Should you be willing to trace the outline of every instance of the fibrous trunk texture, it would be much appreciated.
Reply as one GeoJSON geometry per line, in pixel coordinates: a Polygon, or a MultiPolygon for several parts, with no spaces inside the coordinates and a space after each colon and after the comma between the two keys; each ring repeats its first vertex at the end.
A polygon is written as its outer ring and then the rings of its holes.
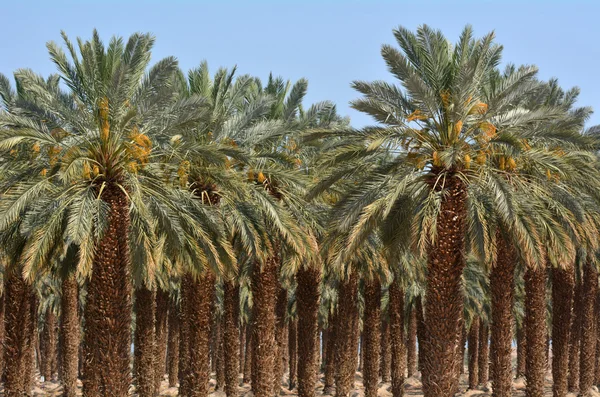
{"type": "Polygon", "coordinates": [[[365,307],[363,324],[364,336],[364,357],[363,380],[365,388],[365,397],[376,397],[378,388],[381,344],[380,336],[381,312],[381,286],[379,281],[376,277],[374,280],[365,280],[364,291],[365,307]]]}
{"type": "Polygon", "coordinates": [[[77,394],[77,385],[80,335],[80,326],[78,308],[78,286],[74,273],[63,279],[62,284],[61,309],[61,325],[60,323],[61,346],[62,354],[60,362],[62,367],[61,371],[64,397],[75,397],[77,394]]]}
{"type": "Polygon", "coordinates": [[[596,386],[600,385],[600,293],[596,295],[595,311],[596,325],[596,345],[595,364],[595,368],[594,383],[596,386]]]}
{"type": "Polygon", "coordinates": [[[337,322],[336,327],[336,337],[335,360],[336,372],[335,376],[336,390],[336,396],[341,397],[345,397],[349,396],[355,373],[357,364],[356,359],[358,339],[358,335],[355,331],[354,322],[358,323],[358,309],[357,305],[358,301],[358,280],[356,274],[352,273],[348,279],[342,280],[339,287],[338,304],[338,313],[336,317],[337,322]]]}
{"type": "Polygon", "coordinates": [[[289,390],[295,389],[297,384],[297,373],[298,355],[297,330],[298,320],[296,319],[290,321],[288,325],[288,349],[289,351],[288,355],[289,359],[289,382],[288,386],[289,390]]]}
{"type": "Polygon", "coordinates": [[[253,335],[251,322],[246,325],[245,351],[244,357],[243,374],[243,383],[250,383],[252,378],[252,345],[253,335]]]}
{"type": "Polygon", "coordinates": [[[297,367],[298,387],[298,397],[305,397],[314,396],[316,384],[316,375],[319,369],[318,355],[317,352],[321,343],[317,340],[318,334],[318,314],[320,298],[320,292],[319,288],[321,280],[321,274],[320,269],[312,267],[303,267],[298,270],[297,277],[296,301],[298,317],[297,327],[298,361],[297,367]]]}
{"type": "Polygon", "coordinates": [[[418,368],[422,375],[423,374],[424,368],[424,363],[426,360],[426,345],[425,341],[427,337],[425,325],[422,301],[421,297],[416,297],[415,310],[417,314],[417,326],[418,348],[418,368]]]}
{"type": "Polygon", "coordinates": [[[484,385],[488,382],[489,378],[489,327],[482,321],[480,321],[480,328],[479,343],[480,341],[478,352],[479,355],[478,360],[479,369],[478,370],[479,379],[479,383],[484,385]]]}
{"type": "Polygon", "coordinates": [[[590,395],[593,384],[594,386],[595,364],[596,338],[596,325],[597,321],[594,316],[595,312],[594,308],[598,289],[598,274],[593,264],[589,261],[585,264],[582,284],[583,282],[582,293],[582,312],[581,331],[580,354],[580,374],[579,391],[580,395],[585,396],[590,395]]]}
{"type": "Polygon", "coordinates": [[[580,349],[582,315],[582,282],[576,282],[573,304],[569,350],[569,373],[568,386],[569,392],[577,392],[579,387],[580,349]]]}
{"type": "Polygon", "coordinates": [[[413,307],[410,312],[410,316],[408,324],[407,341],[407,376],[412,377],[417,371],[417,315],[416,311],[413,307]]]}
{"type": "Polygon", "coordinates": [[[169,305],[169,292],[159,289],[156,293],[155,333],[155,352],[154,381],[154,387],[155,395],[158,395],[166,370],[167,349],[168,339],[168,327],[169,305]]]}
{"type": "Polygon", "coordinates": [[[552,346],[553,356],[552,360],[553,394],[554,397],[565,397],[568,390],[569,350],[570,331],[575,279],[574,268],[574,264],[571,263],[563,268],[556,267],[552,268],[552,303],[553,307],[552,326],[552,346]]]}
{"type": "Polygon", "coordinates": [[[516,377],[525,377],[526,359],[526,337],[525,332],[524,325],[522,325],[517,327],[516,332],[517,354],[516,373],[516,377]]]}
{"type": "Polygon", "coordinates": [[[41,362],[41,373],[44,377],[45,381],[52,381],[53,370],[57,353],[57,342],[58,342],[56,330],[57,330],[57,318],[51,308],[47,308],[44,319],[44,325],[40,342],[40,349],[42,353],[41,362]]]}
{"type": "Polygon", "coordinates": [[[26,391],[26,395],[30,395],[31,392],[35,383],[36,375],[36,367],[39,368],[39,362],[37,362],[36,357],[40,358],[39,351],[39,334],[37,328],[37,320],[38,316],[37,309],[38,301],[35,293],[32,291],[30,294],[30,310],[29,314],[30,318],[28,323],[29,327],[28,334],[29,332],[31,342],[27,347],[25,355],[26,359],[25,366],[25,375],[24,390],[26,391]]]}
{"type": "Polygon", "coordinates": [[[525,320],[527,344],[526,345],[527,352],[526,367],[526,397],[538,397],[543,396],[544,390],[544,380],[547,367],[546,360],[546,337],[547,333],[546,322],[546,282],[547,274],[545,266],[528,267],[525,273],[525,291],[526,295],[525,304],[525,320]]]}
{"type": "Polygon", "coordinates": [[[472,322],[468,336],[468,351],[469,385],[469,389],[474,390],[479,383],[479,375],[478,371],[479,367],[478,363],[479,353],[479,333],[480,329],[479,322],[479,318],[475,318],[472,322]]]}
{"type": "Polygon", "coordinates": [[[188,376],[190,359],[189,355],[190,351],[189,347],[190,339],[190,327],[189,312],[191,290],[194,286],[195,282],[193,276],[188,273],[183,275],[181,282],[181,305],[179,317],[179,329],[180,333],[179,338],[179,360],[178,369],[179,391],[179,395],[185,396],[189,394],[189,390],[187,376],[188,376]]]}
{"type": "Polygon", "coordinates": [[[337,326],[337,316],[332,313],[329,314],[328,331],[329,335],[326,348],[327,350],[325,366],[324,381],[323,394],[327,395],[331,395],[333,391],[335,383],[336,365],[336,344],[337,336],[336,332],[337,326]]]}
{"type": "MultiPolygon", "coordinates": [[[[213,331],[214,342],[213,361],[215,365],[216,379],[216,390],[224,390],[225,384],[225,367],[224,350],[223,329],[222,316],[218,316],[214,315],[213,321],[214,333],[213,331]]],[[[216,308],[213,308],[213,311],[216,311],[216,308]]],[[[217,302],[213,302],[214,305],[217,302]]]]}
{"type": "Polygon", "coordinates": [[[462,323],[463,304],[462,275],[465,264],[464,252],[466,216],[466,190],[459,178],[450,176],[446,181],[445,191],[437,218],[436,239],[428,249],[425,310],[424,317],[427,337],[425,341],[427,353],[423,367],[423,385],[424,397],[452,397],[456,391],[457,379],[457,352],[462,323]]]}
{"type": "Polygon", "coordinates": [[[224,283],[224,302],[223,325],[225,372],[225,392],[228,397],[237,396],[239,383],[239,345],[240,341],[239,312],[239,286],[235,280],[231,280],[224,283]]]}
{"type": "Polygon", "coordinates": [[[170,301],[170,304],[168,316],[168,367],[169,387],[175,387],[178,382],[179,360],[180,360],[179,353],[180,342],[179,344],[180,333],[180,312],[178,306],[174,301],[170,301]]]}
{"type": "Polygon", "coordinates": [[[516,259],[515,251],[511,244],[498,232],[496,240],[497,244],[497,259],[490,272],[490,281],[492,316],[490,348],[490,368],[494,397],[506,397],[512,395],[512,367],[511,360],[513,333],[513,316],[512,312],[514,297],[514,278],[516,259]]]}
{"type": "Polygon", "coordinates": [[[276,395],[280,394],[281,385],[285,369],[286,333],[287,335],[286,323],[287,301],[287,290],[280,285],[278,287],[276,306],[275,310],[276,312],[275,338],[276,346],[276,353],[274,367],[274,381],[273,386],[274,394],[276,395]]]}
{"type": "Polygon", "coordinates": [[[389,302],[388,306],[389,316],[389,326],[391,350],[391,371],[392,393],[393,397],[402,397],[404,389],[405,360],[406,352],[404,333],[404,292],[400,287],[399,283],[396,279],[390,286],[389,291],[389,302]]]}
{"type": "Polygon", "coordinates": [[[391,353],[390,342],[389,340],[390,336],[389,323],[388,318],[383,318],[381,322],[381,348],[380,355],[380,375],[382,382],[390,382],[391,370],[391,353]]]}
{"type": "Polygon", "coordinates": [[[254,269],[252,276],[253,310],[252,328],[253,332],[252,367],[252,388],[255,397],[271,397],[273,393],[276,347],[275,334],[276,320],[275,309],[278,289],[278,280],[279,260],[277,256],[268,259],[262,268],[257,264],[254,269]]]}
{"type": "Polygon", "coordinates": [[[5,333],[5,299],[6,293],[4,292],[0,297],[0,379],[4,371],[4,355],[5,333]]]}
{"type": "Polygon", "coordinates": [[[6,364],[4,375],[4,395],[8,397],[19,397],[29,394],[29,381],[30,373],[28,372],[32,358],[31,352],[33,333],[31,332],[33,320],[31,316],[33,297],[32,287],[24,281],[18,268],[9,268],[5,274],[5,341],[4,360],[6,364]]]}
{"type": "Polygon", "coordinates": [[[83,393],[84,397],[109,396],[126,396],[131,382],[130,365],[132,303],[131,298],[132,290],[130,268],[129,237],[129,204],[127,196],[116,184],[109,183],[102,193],[101,198],[109,209],[104,233],[100,242],[96,244],[91,278],[88,283],[85,316],[83,393]]]}
{"type": "Polygon", "coordinates": [[[135,307],[136,319],[134,339],[134,348],[135,376],[136,390],[140,397],[150,397],[154,395],[155,387],[155,365],[154,361],[155,353],[155,327],[156,307],[155,292],[150,290],[143,285],[135,290],[135,307]]]}

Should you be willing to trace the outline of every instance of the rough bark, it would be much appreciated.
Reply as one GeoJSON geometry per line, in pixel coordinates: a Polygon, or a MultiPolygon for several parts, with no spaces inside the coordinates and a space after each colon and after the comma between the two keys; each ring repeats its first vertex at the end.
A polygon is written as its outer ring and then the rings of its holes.
{"type": "Polygon", "coordinates": [[[364,286],[364,291],[365,307],[363,325],[364,360],[363,365],[363,379],[365,390],[365,397],[376,397],[378,387],[381,343],[380,336],[381,312],[381,286],[378,279],[366,280],[364,286]]]}
{"type": "Polygon", "coordinates": [[[594,316],[595,312],[594,308],[598,289],[598,274],[592,263],[588,261],[585,265],[582,283],[583,283],[582,294],[582,317],[581,326],[580,359],[580,372],[579,393],[582,397],[590,395],[592,387],[594,383],[595,367],[596,335],[596,320],[594,316]]]}
{"type": "Polygon", "coordinates": [[[53,367],[55,366],[55,362],[57,351],[57,344],[58,340],[57,335],[57,318],[51,308],[47,308],[44,319],[44,326],[42,332],[42,338],[40,342],[42,355],[41,360],[41,373],[44,377],[45,381],[51,381],[53,376],[53,367]]]}
{"type": "Polygon", "coordinates": [[[424,397],[452,397],[456,391],[457,377],[458,342],[457,338],[460,334],[463,309],[462,275],[465,264],[464,252],[466,219],[466,190],[459,178],[449,176],[446,180],[445,192],[437,219],[437,234],[435,242],[431,244],[428,250],[426,294],[425,308],[426,348],[428,352],[423,367],[423,385],[424,397]]]}
{"type": "Polygon", "coordinates": [[[523,325],[517,327],[516,332],[517,353],[516,374],[517,378],[525,376],[526,362],[526,339],[525,330],[523,325]]]}
{"type": "Polygon", "coordinates": [[[179,349],[180,345],[179,341],[180,335],[180,314],[179,309],[174,301],[170,301],[169,305],[168,322],[168,369],[169,387],[174,387],[178,384],[179,359],[180,352],[179,349]]]}
{"type": "Polygon", "coordinates": [[[594,383],[596,386],[600,385],[600,294],[597,294],[596,297],[595,309],[596,327],[596,345],[595,364],[595,368],[594,383]]]}
{"type": "Polygon", "coordinates": [[[426,360],[426,345],[425,341],[427,337],[425,325],[422,301],[421,297],[417,297],[415,305],[415,309],[417,314],[417,326],[418,348],[418,367],[423,377],[423,372],[425,371],[424,364],[426,360]]]}
{"type": "Polygon", "coordinates": [[[156,293],[155,338],[155,355],[154,378],[154,387],[155,395],[158,395],[166,370],[167,349],[168,339],[168,327],[169,305],[169,292],[158,289],[156,293]]]}
{"type": "Polygon", "coordinates": [[[213,324],[214,330],[214,340],[215,344],[214,347],[215,349],[213,357],[215,365],[216,379],[216,390],[224,390],[225,386],[225,368],[224,349],[223,318],[220,316],[215,316],[213,324]]]}
{"type": "Polygon", "coordinates": [[[228,397],[237,396],[239,383],[239,344],[240,340],[239,317],[239,286],[236,281],[232,280],[224,282],[224,302],[223,325],[225,372],[225,392],[228,397]]]}
{"type": "Polygon", "coordinates": [[[480,320],[480,334],[479,339],[480,343],[478,351],[479,356],[478,358],[479,370],[478,368],[479,379],[479,383],[484,385],[488,383],[489,377],[489,327],[480,320]]]}
{"type": "Polygon", "coordinates": [[[178,369],[179,391],[179,395],[185,396],[189,394],[188,380],[187,377],[189,370],[190,357],[189,356],[190,351],[189,347],[190,341],[190,326],[191,322],[189,318],[191,291],[195,282],[192,275],[188,273],[183,275],[181,282],[181,306],[179,318],[179,329],[180,333],[179,338],[179,360],[178,369]]]}
{"type": "Polygon", "coordinates": [[[0,297],[0,381],[4,372],[4,356],[5,334],[5,298],[6,294],[4,291],[0,297]]]}
{"type": "Polygon", "coordinates": [[[472,390],[476,389],[476,388],[479,383],[479,375],[478,371],[479,367],[478,363],[479,353],[479,334],[480,328],[479,324],[480,322],[479,318],[476,318],[472,321],[468,336],[468,361],[469,383],[469,389],[472,390]]]}
{"type": "Polygon", "coordinates": [[[252,345],[253,335],[251,322],[246,325],[245,351],[244,358],[243,379],[243,383],[250,383],[252,378],[252,345]]]}
{"type": "MultiPolygon", "coordinates": [[[[239,338],[239,354],[238,358],[239,364],[239,374],[243,374],[244,369],[245,357],[246,333],[247,324],[246,326],[246,324],[242,324],[238,327],[240,327],[239,338]]],[[[240,323],[243,320],[239,319],[240,323]]]]}
{"type": "Polygon", "coordinates": [[[60,362],[62,367],[61,373],[64,397],[75,397],[77,394],[77,384],[79,355],[80,325],[78,309],[78,286],[74,273],[63,279],[62,284],[61,309],[61,329],[60,333],[61,337],[61,347],[62,353],[60,362]]]}
{"type": "Polygon", "coordinates": [[[137,394],[141,397],[153,397],[155,389],[155,333],[156,303],[155,292],[150,290],[143,285],[135,290],[135,306],[136,320],[134,338],[135,381],[137,394]]]}
{"type": "Polygon", "coordinates": [[[299,358],[297,366],[298,388],[298,397],[307,397],[315,395],[316,379],[316,375],[319,369],[318,354],[320,343],[317,339],[318,333],[318,314],[320,298],[320,292],[319,288],[321,280],[321,270],[313,267],[301,267],[298,271],[297,276],[296,303],[298,316],[297,331],[298,356],[299,358]]]}
{"type": "Polygon", "coordinates": [[[40,354],[36,354],[36,348],[39,348],[39,334],[37,330],[37,319],[38,317],[37,312],[38,302],[35,294],[32,289],[29,295],[30,302],[29,309],[29,330],[27,331],[30,335],[28,344],[25,353],[25,377],[24,386],[25,394],[29,396],[35,384],[36,376],[36,367],[39,368],[39,364],[36,359],[36,357],[40,358],[40,354]]]}
{"type": "Polygon", "coordinates": [[[391,355],[390,340],[389,342],[390,335],[389,322],[388,318],[383,318],[381,322],[381,330],[380,371],[380,375],[382,382],[386,383],[391,381],[391,355]]]}
{"type": "Polygon", "coordinates": [[[324,371],[327,359],[327,348],[328,342],[330,335],[329,329],[322,329],[321,332],[321,338],[318,344],[320,348],[321,354],[321,360],[319,364],[319,372],[324,371]]]}
{"type": "Polygon", "coordinates": [[[580,348],[581,333],[582,313],[582,286],[581,282],[576,282],[573,304],[571,327],[569,346],[569,373],[568,386],[569,392],[577,392],[579,388],[580,348]]]}
{"type": "Polygon", "coordinates": [[[285,343],[286,327],[285,318],[286,320],[287,304],[288,298],[286,289],[279,285],[278,288],[275,312],[276,316],[275,337],[276,353],[274,367],[274,381],[273,386],[274,394],[276,395],[280,394],[283,377],[285,369],[285,352],[286,348],[285,343]]]}
{"type": "Polygon", "coordinates": [[[102,200],[107,204],[109,209],[106,222],[106,229],[101,240],[96,246],[91,278],[87,286],[87,298],[85,310],[84,359],[83,372],[83,395],[87,397],[108,396],[126,396],[131,382],[130,364],[131,334],[130,330],[132,313],[129,241],[129,204],[127,196],[116,184],[108,183],[101,196],[102,200]]]}
{"type": "Polygon", "coordinates": [[[516,261],[516,255],[513,246],[498,232],[496,240],[497,244],[497,259],[490,273],[490,282],[492,314],[490,349],[490,368],[494,397],[506,397],[512,395],[512,366],[511,362],[513,331],[513,316],[512,311],[514,299],[514,273],[516,261]]]}
{"type": "Polygon", "coordinates": [[[354,325],[358,318],[358,293],[357,289],[358,285],[358,280],[356,274],[352,273],[348,279],[342,280],[339,287],[337,320],[336,329],[336,341],[335,358],[336,372],[335,376],[336,390],[336,396],[341,397],[345,397],[349,396],[356,369],[356,360],[358,337],[354,325]]]}
{"type": "Polygon", "coordinates": [[[337,326],[337,316],[333,314],[329,314],[329,325],[328,332],[329,334],[327,348],[327,355],[326,353],[327,360],[325,364],[323,395],[331,395],[333,391],[335,383],[336,365],[336,342],[337,336],[336,332],[337,326]]]}
{"type": "Polygon", "coordinates": [[[526,368],[526,397],[538,397],[543,396],[545,375],[547,367],[546,360],[546,336],[547,332],[546,321],[546,284],[547,274],[545,266],[528,267],[525,273],[525,291],[526,295],[525,304],[525,322],[527,343],[526,346],[527,351],[526,368]]]}
{"type": "Polygon", "coordinates": [[[396,280],[390,285],[389,292],[389,303],[388,307],[389,313],[389,326],[391,350],[391,371],[392,393],[393,397],[402,397],[404,392],[405,358],[406,354],[406,350],[404,334],[404,292],[396,280]]]}
{"type": "Polygon", "coordinates": [[[279,262],[279,258],[275,256],[268,259],[262,268],[256,264],[252,276],[253,310],[253,334],[254,340],[252,352],[252,378],[252,388],[255,397],[271,397],[273,392],[276,349],[275,333],[276,321],[275,307],[277,295],[279,262]]]}
{"type": "Polygon", "coordinates": [[[570,329],[575,280],[574,267],[572,262],[564,268],[560,268],[556,267],[552,268],[552,303],[553,307],[552,328],[552,341],[553,357],[552,361],[553,393],[553,397],[565,397],[568,390],[569,352],[570,329]]]}
{"type": "Polygon", "coordinates": [[[289,354],[288,352],[289,362],[289,382],[288,386],[289,390],[295,389],[297,384],[297,372],[298,356],[297,329],[298,321],[295,319],[289,322],[288,327],[288,346],[289,354]]]}
{"type": "Polygon", "coordinates": [[[410,312],[410,316],[408,324],[407,341],[407,376],[412,377],[417,371],[417,314],[414,308],[410,312]]]}

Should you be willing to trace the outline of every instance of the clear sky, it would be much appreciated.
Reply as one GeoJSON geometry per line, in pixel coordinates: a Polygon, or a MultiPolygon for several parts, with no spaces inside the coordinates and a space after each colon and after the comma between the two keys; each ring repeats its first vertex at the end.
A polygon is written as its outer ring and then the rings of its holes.
{"type": "Polygon", "coordinates": [[[196,66],[205,58],[213,71],[219,66],[238,66],[239,73],[248,73],[266,78],[269,72],[294,80],[305,76],[309,81],[308,101],[334,100],[342,114],[351,116],[353,125],[358,127],[371,123],[369,118],[349,108],[348,102],[358,96],[350,87],[351,80],[391,80],[379,53],[382,43],[394,44],[392,29],[400,25],[413,29],[424,23],[441,30],[454,42],[465,24],[472,24],[478,36],[495,29],[498,42],[505,46],[503,62],[539,65],[541,78],[557,77],[564,88],[579,86],[581,90],[580,105],[593,106],[597,111],[588,124],[600,124],[600,2],[594,0],[582,1],[526,1],[388,1],[271,1],[217,2],[182,0],[167,1],[85,0],[77,2],[0,0],[0,73],[11,74],[16,68],[27,67],[45,75],[55,71],[46,53],[45,43],[50,40],[59,41],[61,28],[73,39],[78,36],[88,39],[95,27],[106,41],[113,35],[128,35],[135,31],[152,32],[157,38],[153,56],[154,61],[168,55],[176,56],[185,70],[196,66]]]}

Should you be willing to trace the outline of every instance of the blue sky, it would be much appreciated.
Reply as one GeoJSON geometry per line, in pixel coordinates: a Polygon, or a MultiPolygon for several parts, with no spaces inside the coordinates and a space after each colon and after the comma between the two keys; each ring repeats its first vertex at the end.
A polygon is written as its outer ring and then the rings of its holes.
{"type": "Polygon", "coordinates": [[[452,1],[450,5],[440,1],[303,1],[214,2],[177,0],[171,1],[117,1],[113,0],[68,2],[58,0],[33,2],[0,0],[0,6],[3,16],[0,26],[0,73],[11,74],[16,68],[27,67],[45,75],[55,71],[46,53],[45,43],[50,40],[59,41],[61,28],[73,39],[78,36],[88,39],[95,27],[106,40],[113,35],[128,35],[134,31],[153,32],[157,37],[153,61],[172,54],[178,58],[183,69],[195,67],[205,58],[213,71],[218,67],[238,65],[239,73],[248,73],[266,78],[269,72],[294,80],[305,76],[309,81],[308,102],[330,99],[339,105],[340,113],[350,116],[357,127],[372,123],[369,118],[349,108],[348,102],[358,96],[350,87],[351,80],[391,79],[379,54],[382,43],[394,44],[392,30],[400,25],[413,29],[424,23],[441,30],[454,42],[465,24],[472,24],[478,36],[495,29],[498,42],[505,46],[503,62],[539,65],[541,78],[557,77],[564,88],[579,86],[581,90],[580,105],[593,106],[597,111],[588,124],[600,124],[600,22],[600,1],[452,1]]]}

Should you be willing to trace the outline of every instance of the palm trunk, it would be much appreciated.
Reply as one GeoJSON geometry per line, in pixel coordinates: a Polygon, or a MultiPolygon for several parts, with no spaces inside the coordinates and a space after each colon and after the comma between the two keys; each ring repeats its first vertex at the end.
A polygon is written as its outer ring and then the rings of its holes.
{"type": "Polygon", "coordinates": [[[452,397],[456,391],[457,377],[458,342],[457,337],[461,331],[463,305],[462,275],[465,264],[464,252],[466,215],[466,189],[457,177],[450,177],[446,181],[446,194],[442,200],[437,221],[437,234],[435,242],[431,244],[428,255],[425,312],[424,316],[427,337],[425,341],[428,354],[436,360],[426,360],[423,367],[423,385],[424,397],[452,397]]]}
{"type": "Polygon", "coordinates": [[[225,392],[228,397],[233,397],[238,395],[239,378],[239,345],[240,341],[239,316],[239,286],[236,281],[226,281],[224,284],[224,307],[223,320],[225,371],[225,392]]]}
{"type": "Polygon", "coordinates": [[[239,349],[239,374],[243,374],[244,369],[245,357],[246,333],[246,331],[247,325],[242,323],[242,320],[243,319],[239,318],[239,322],[243,324],[240,325],[239,340],[239,345],[238,343],[239,349]]]}
{"type": "Polygon", "coordinates": [[[497,260],[490,273],[490,280],[492,317],[490,348],[491,362],[490,369],[493,386],[493,397],[507,397],[512,395],[512,366],[511,362],[513,331],[513,316],[512,311],[514,299],[514,271],[517,258],[513,246],[498,232],[496,240],[497,244],[497,260]]]}
{"type": "Polygon", "coordinates": [[[156,293],[156,305],[155,328],[155,355],[154,378],[154,385],[155,395],[159,394],[161,384],[164,378],[166,370],[167,349],[168,339],[168,327],[169,305],[169,293],[160,289],[156,293]]]}
{"type": "Polygon", "coordinates": [[[6,293],[3,287],[4,292],[0,296],[0,380],[1,382],[4,372],[4,356],[5,334],[5,301],[6,293]]]}
{"type": "Polygon", "coordinates": [[[376,397],[377,395],[379,376],[380,354],[381,342],[380,333],[381,315],[380,311],[381,303],[381,286],[378,279],[365,281],[364,290],[365,307],[363,325],[363,343],[362,347],[364,350],[363,373],[363,380],[365,388],[365,397],[376,397]]]}
{"type": "Polygon", "coordinates": [[[597,294],[596,299],[595,307],[596,329],[596,345],[595,364],[595,368],[594,383],[596,386],[600,385],[600,294],[597,294]]]}
{"type": "Polygon", "coordinates": [[[417,326],[418,348],[418,367],[422,377],[425,370],[425,365],[424,364],[427,359],[426,342],[427,337],[425,325],[422,301],[422,297],[417,297],[416,301],[415,308],[417,315],[417,326]]]}
{"type": "Polygon", "coordinates": [[[179,351],[180,343],[179,339],[180,337],[180,313],[176,303],[170,300],[170,305],[168,317],[168,369],[169,387],[175,387],[178,382],[178,376],[180,356],[180,349],[179,351]]]}
{"type": "Polygon", "coordinates": [[[77,383],[79,354],[80,326],[78,310],[78,287],[75,274],[72,274],[63,279],[62,284],[61,309],[61,347],[62,353],[60,362],[62,367],[61,371],[64,397],[75,397],[77,394],[77,383]]]}
{"type": "Polygon", "coordinates": [[[479,379],[479,383],[485,385],[488,383],[489,377],[489,327],[480,320],[480,328],[479,345],[478,353],[479,355],[478,360],[479,370],[478,368],[479,379]]]}
{"type": "Polygon", "coordinates": [[[381,346],[380,375],[382,382],[386,383],[391,381],[391,355],[390,340],[389,342],[390,335],[389,322],[388,318],[384,318],[381,322],[381,346]]]}
{"type": "Polygon", "coordinates": [[[216,373],[216,390],[224,390],[225,386],[225,367],[224,348],[223,321],[222,317],[218,316],[214,316],[214,320],[213,325],[215,329],[214,333],[215,349],[213,357],[214,358],[216,373]]]}
{"type": "Polygon", "coordinates": [[[290,391],[296,388],[297,374],[298,355],[297,330],[298,320],[295,319],[290,321],[288,325],[288,346],[289,354],[288,352],[289,362],[289,383],[288,387],[290,391]]]}
{"type": "Polygon", "coordinates": [[[525,376],[526,364],[526,339],[525,330],[523,325],[517,327],[516,332],[517,353],[516,374],[517,378],[525,376]]]}
{"type": "Polygon", "coordinates": [[[571,328],[569,347],[569,373],[568,386],[569,392],[577,392],[579,387],[580,349],[581,332],[582,314],[582,309],[583,305],[582,300],[582,285],[581,281],[575,283],[575,290],[573,304],[571,328]]]}
{"type": "Polygon", "coordinates": [[[243,379],[243,383],[250,383],[252,378],[252,343],[253,337],[252,326],[250,322],[246,326],[245,351],[244,358],[243,379]]]}
{"type": "Polygon", "coordinates": [[[573,263],[570,263],[565,269],[554,267],[552,270],[552,301],[553,307],[552,330],[552,342],[553,356],[552,360],[553,394],[554,397],[566,397],[568,386],[569,356],[569,348],[571,317],[573,301],[575,279],[573,263]]]}
{"type": "Polygon", "coordinates": [[[85,313],[83,395],[87,397],[108,396],[123,396],[127,395],[131,379],[130,371],[131,327],[132,314],[129,239],[129,204],[127,196],[120,187],[109,183],[104,190],[101,198],[109,207],[105,230],[102,238],[96,247],[91,278],[87,287],[87,298],[85,313]]]}
{"type": "Polygon", "coordinates": [[[389,322],[391,349],[391,371],[392,393],[393,397],[402,397],[404,390],[404,383],[406,347],[404,341],[404,291],[401,289],[398,281],[394,280],[390,286],[389,291],[389,302],[388,306],[389,314],[389,322]]]}
{"type": "Polygon", "coordinates": [[[598,273],[590,260],[585,264],[584,271],[582,294],[582,310],[580,364],[580,372],[579,393],[583,396],[588,396],[591,392],[592,387],[594,383],[595,363],[596,337],[596,320],[594,316],[595,312],[594,308],[598,289],[598,273]]]}
{"type": "Polygon", "coordinates": [[[527,344],[526,375],[527,384],[526,389],[526,397],[536,397],[543,396],[544,390],[544,380],[547,367],[545,354],[546,346],[546,282],[547,274],[545,266],[539,266],[535,268],[531,267],[526,270],[525,275],[525,294],[526,292],[525,309],[526,314],[525,320],[527,344]]]}
{"type": "Polygon", "coordinates": [[[44,325],[42,333],[42,340],[44,348],[42,349],[42,364],[41,373],[44,377],[45,381],[51,381],[53,373],[54,361],[56,357],[57,343],[58,339],[57,338],[56,329],[57,321],[56,316],[52,310],[47,308],[44,320],[44,325]]]}
{"type": "Polygon", "coordinates": [[[479,353],[479,341],[480,321],[478,317],[473,319],[470,329],[468,337],[468,345],[469,385],[469,389],[472,390],[476,389],[479,382],[479,375],[478,371],[479,367],[478,363],[479,353]]]}
{"type": "Polygon", "coordinates": [[[190,357],[190,328],[191,324],[190,315],[191,298],[192,290],[196,282],[191,274],[187,273],[183,275],[181,282],[181,306],[179,320],[179,329],[180,333],[179,338],[179,361],[178,368],[179,390],[179,395],[183,396],[187,396],[190,394],[189,387],[189,378],[188,380],[190,357]]]}
{"type": "Polygon", "coordinates": [[[30,318],[28,323],[29,327],[28,334],[30,335],[28,344],[25,351],[25,378],[24,387],[25,395],[29,396],[35,384],[36,376],[36,363],[39,370],[39,363],[37,363],[36,357],[39,358],[39,354],[36,354],[36,346],[39,346],[39,335],[37,329],[37,317],[38,319],[37,310],[38,302],[35,293],[30,289],[30,309],[29,314],[30,318]]]}
{"type": "Polygon", "coordinates": [[[330,330],[331,329],[327,328],[321,330],[321,339],[318,344],[320,346],[321,356],[321,361],[319,364],[319,372],[324,372],[325,371],[325,367],[327,360],[327,349],[328,341],[330,337],[330,330]]]}
{"type": "Polygon", "coordinates": [[[275,311],[276,316],[275,335],[276,353],[274,367],[274,381],[273,385],[274,395],[278,395],[280,394],[283,377],[285,370],[285,352],[286,348],[285,344],[286,326],[285,322],[287,310],[287,303],[288,299],[287,294],[287,290],[280,285],[279,284],[278,289],[275,311]]]}
{"type": "Polygon", "coordinates": [[[410,312],[410,316],[408,325],[407,340],[407,375],[410,379],[417,371],[417,315],[416,311],[413,307],[410,312]]]}
{"type": "Polygon", "coordinates": [[[134,339],[134,351],[136,391],[140,397],[153,397],[155,389],[155,364],[154,360],[155,354],[155,333],[156,303],[155,292],[150,290],[143,285],[135,290],[135,307],[136,319],[134,339]]]}
{"type": "Polygon", "coordinates": [[[338,309],[336,329],[336,347],[335,351],[336,371],[335,380],[337,397],[345,397],[349,396],[354,377],[356,370],[356,346],[358,342],[358,336],[355,332],[354,323],[358,317],[358,309],[357,305],[358,301],[358,281],[356,273],[352,273],[348,280],[342,280],[339,287],[338,309]]]}
{"type": "Polygon", "coordinates": [[[301,267],[298,271],[296,277],[297,278],[296,301],[298,317],[297,326],[298,362],[297,366],[298,378],[298,397],[308,397],[315,396],[316,378],[319,368],[317,353],[320,345],[317,340],[318,332],[318,314],[320,298],[320,293],[319,289],[321,280],[321,273],[320,269],[309,267],[301,267]]]}
{"type": "Polygon", "coordinates": [[[257,263],[252,275],[253,309],[253,333],[254,341],[253,345],[252,370],[252,388],[255,397],[271,397],[273,392],[276,349],[275,335],[276,319],[275,309],[277,296],[279,261],[278,257],[274,257],[267,260],[262,270],[257,263]]]}
{"type": "Polygon", "coordinates": [[[32,293],[31,288],[23,279],[20,273],[20,269],[10,267],[5,274],[5,342],[4,359],[6,363],[4,377],[4,394],[8,397],[20,397],[28,394],[27,386],[29,382],[26,378],[31,375],[27,372],[30,359],[31,361],[29,346],[33,343],[32,339],[31,326],[32,319],[30,314],[32,301],[31,297],[32,293]]]}
{"type": "Polygon", "coordinates": [[[337,327],[337,316],[333,314],[329,314],[328,331],[329,335],[328,338],[328,342],[326,347],[327,351],[326,358],[324,380],[323,395],[332,395],[335,382],[336,366],[336,353],[337,347],[336,345],[337,335],[336,331],[337,327]]]}

